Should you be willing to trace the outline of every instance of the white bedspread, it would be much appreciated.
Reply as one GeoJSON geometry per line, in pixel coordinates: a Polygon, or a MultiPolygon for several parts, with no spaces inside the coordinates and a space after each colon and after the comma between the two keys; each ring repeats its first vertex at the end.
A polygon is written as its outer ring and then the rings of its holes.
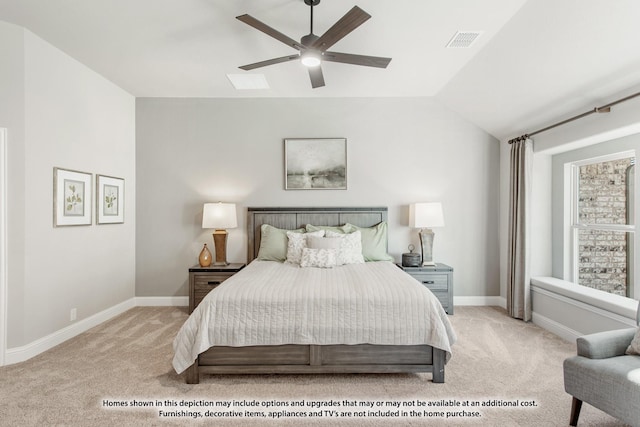
{"type": "Polygon", "coordinates": [[[446,361],[451,357],[451,345],[457,339],[445,312],[435,296],[424,286],[390,262],[371,262],[347,265],[331,269],[301,268],[291,264],[267,261],[254,261],[208,294],[183,325],[173,343],[174,351],[173,367],[180,374],[195,361],[198,355],[213,346],[239,346],[301,344],[355,344],[408,345],[427,344],[446,351],[446,361]]]}

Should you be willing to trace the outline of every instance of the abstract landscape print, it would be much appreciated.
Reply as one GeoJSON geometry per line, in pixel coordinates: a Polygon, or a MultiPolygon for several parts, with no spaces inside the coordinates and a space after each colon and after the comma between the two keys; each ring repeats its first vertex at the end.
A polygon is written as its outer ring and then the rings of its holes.
{"type": "Polygon", "coordinates": [[[322,139],[285,139],[285,189],[347,189],[347,165],[346,138],[324,138],[322,139]]]}

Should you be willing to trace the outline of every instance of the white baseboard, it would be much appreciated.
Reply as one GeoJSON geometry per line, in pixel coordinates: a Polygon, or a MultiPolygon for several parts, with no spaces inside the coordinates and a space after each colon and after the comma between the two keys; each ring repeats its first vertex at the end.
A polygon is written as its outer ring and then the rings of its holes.
{"type": "Polygon", "coordinates": [[[135,297],[136,306],[189,306],[189,298],[186,296],[179,297],[135,297]]]}
{"type": "Polygon", "coordinates": [[[136,306],[135,297],[123,302],[87,318],[79,321],[71,325],[30,343],[24,346],[7,349],[5,356],[5,365],[13,364],[25,361],[66,341],[118,315],[123,313],[136,306]]]}
{"type": "Polygon", "coordinates": [[[454,306],[498,306],[506,309],[506,299],[500,296],[454,296],[454,306]]]}
{"type": "Polygon", "coordinates": [[[13,364],[25,361],[66,341],[136,306],[188,306],[188,297],[134,297],[117,305],[73,324],[24,346],[7,349],[4,360],[5,365],[13,364]]]}

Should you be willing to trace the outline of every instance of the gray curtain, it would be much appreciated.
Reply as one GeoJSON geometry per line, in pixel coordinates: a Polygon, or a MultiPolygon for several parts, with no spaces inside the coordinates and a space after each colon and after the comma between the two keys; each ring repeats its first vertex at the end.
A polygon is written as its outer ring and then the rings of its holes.
{"type": "Polygon", "coordinates": [[[533,143],[529,138],[517,140],[511,144],[510,169],[509,227],[508,237],[509,241],[507,283],[507,309],[510,316],[527,321],[531,321],[530,270],[530,256],[531,190],[533,147],[533,143]]]}

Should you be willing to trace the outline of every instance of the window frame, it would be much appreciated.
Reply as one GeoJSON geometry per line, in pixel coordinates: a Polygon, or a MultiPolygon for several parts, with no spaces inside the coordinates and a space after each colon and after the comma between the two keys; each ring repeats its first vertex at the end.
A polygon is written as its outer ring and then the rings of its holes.
{"type": "MultiPolygon", "coordinates": [[[[580,167],[592,164],[618,160],[623,158],[636,157],[636,149],[623,151],[576,161],[565,163],[565,186],[570,192],[569,197],[565,198],[565,249],[564,277],[577,285],[582,286],[579,282],[579,234],[580,230],[611,231],[631,233],[632,239],[631,254],[637,253],[638,241],[635,237],[637,218],[633,218],[633,224],[585,224],[580,222],[579,213],[579,193],[580,167]]],[[[640,292],[638,284],[634,281],[629,281],[630,291],[630,298],[635,298],[640,292]]],[[[634,265],[630,268],[634,273],[638,262],[634,255],[631,259],[634,265]]],[[[632,280],[635,277],[630,272],[632,280]]],[[[639,203],[635,199],[634,204],[639,203]]],[[[634,206],[633,212],[637,211],[634,206]]],[[[626,270],[629,272],[629,265],[626,270]]]]}

